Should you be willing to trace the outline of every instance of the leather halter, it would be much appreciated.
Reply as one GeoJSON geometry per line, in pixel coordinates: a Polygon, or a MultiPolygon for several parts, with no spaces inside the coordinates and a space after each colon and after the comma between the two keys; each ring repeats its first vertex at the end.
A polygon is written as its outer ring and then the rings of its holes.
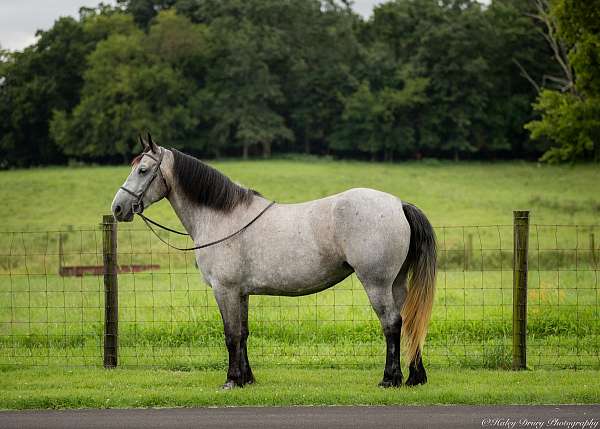
{"type": "Polygon", "coordinates": [[[155,164],[152,170],[152,174],[148,178],[141,191],[137,194],[123,186],[119,188],[131,195],[136,199],[132,204],[132,210],[134,214],[141,215],[144,209],[143,198],[156,177],[160,174],[167,190],[166,196],[169,194],[170,190],[160,168],[163,158],[164,150],[161,149],[158,158],[147,152],[142,153],[142,157],[147,156],[154,160],[155,164]]]}

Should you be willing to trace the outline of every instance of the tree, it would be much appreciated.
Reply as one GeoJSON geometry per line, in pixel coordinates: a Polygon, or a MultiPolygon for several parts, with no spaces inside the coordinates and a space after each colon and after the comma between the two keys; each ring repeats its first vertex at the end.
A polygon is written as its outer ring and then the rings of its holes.
{"type": "Polygon", "coordinates": [[[94,9],[82,8],[80,11],[80,18],[86,37],[90,42],[90,52],[95,48],[96,44],[112,35],[118,34],[127,36],[135,33],[137,29],[132,16],[122,12],[121,10],[105,7],[101,7],[94,9]]]}
{"type": "Polygon", "coordinates": [[[481,7],[478,3],[468,0],[457,0],[443,2],[438,24],[431,27],[427,33],[423,35],[423,40],[418,52],[416,64],[424,69],[431,81],[428,93],[429,101],[428,109],[423,121],[424,134],[431,136],[437,134],[440,149],[458,159],[461,154],[476,152],[479,145],[479,141],[485,130],[485,111],[489,102],[488,94],[492,84],[488,78],[490,66],[484,54],[485,23],[482,18],[481,7]]]}
{"type": "Polygon", "coordinates": [[[290,128],[293,130],[297,144],[293,149],[307,153],[325,153],[329,151],[332,134],[344,108],[343,98],[355,91],[359,83],[355,76],[355,70],[360,60],[361,47],[356,34],[357,19],[349,10],[331,2],[322,7],[321,1],[295,1],[287,14],[293,16],[291,20],[280,23],[280,27],[285,36],[285,44],[288,48],[284,69],[279,72],[286,78],[282,80],[282,89],[286,98],[286,111],[290,128]]]}
{"type": "Polygon", "coordinates": [[[391,159],[402,157],[532,157],[551,147],[547,160],[597,157],[598,44],[597,1],[556,0],[552,12],[544,8],[548,0],[494,0],[485,7],[475,0],[390,0],[377,6],[371,19],[364,21],[342,0],[118,0],[119,7],[81,8],[79,20],[62,18],[33,45],[20,53],[0,52],[0,147],[6,154],[1,166],[63,162],[69,157],[106,161],[129,158],[134,135],[145,128],[169,143],[198,155],[264,154],[287,151],[391,159]],[[535,118],[532,104],[541,90],[536,107],[542,118],[527,125],[537,145],[532,145],[523,124],[535,118]]]}
{"type": "Polygon", "coordinates": [[[579,2],[571,0],[558,0],[550,7],[541,0],[537,0],[540,15],[549,22],[546,36],[564,73],[564,78],[556,80],[561,86],[557,89],[546,88],[541,91],[535,104],[535,109],[541,114],[541,118],[528,123],[526,127],[531,133],[532,138],[538,140],[549,139],[552,146],[541,159],[551,162],[572,161],[583,159],[592,159],[600,163],[600,68],[598,59],[600,58],[600,27],[597,21],[600,3],[596,0],[588,2],[579,2]]]}
{"type": "Polygon", "coordinates": [[[176,0],[117,0],[117,4],[124,6],[127,13],[131,15],[138,26],[143,29],[148,28],[151,22],[160,11],[168,9],[173,6],[176,0]]]}
{"type": "Polygon", "coordinates": [[[539,96],[537,101],[534,105],[537,111],[542,114],[542,119],[530,122],[525,126],[531,133],[532,139],[550,138],[553,146],[543,155],[542,160],[552,162],[570,161],[592,159],[596,162],[600,161],[599,139],[600,133],[600,99],[588,97],[582,99],[572,94],[549,90],[543,90],[539,96]]]}
{"type": "MultiPolygon", "coordinates": [[[[293,134],[286,125],[285,120],[279,112],[279,108],[285,101],[278,75],[274,73],[272,64],[277,62],[284,51],[280,34],[273,28],[267,25],[260,26],[245,18],[240,21],[233,17],[226,16],[215,19],[210,25],[212,62],[208,73],[206,86],[203,90],[203,99],[214,125],[211,132],[214,153],[218,155],[220,147],[231,143],[242,147],[242,154],[246,158],[252,145],[260,145],[264,157],[270,157],[273,143],[294,139],[293,134]]],[[[250,8],[254,5],[249,4],[243,7],[250,8]]]]}
{"type": "Polygon", "coordinates": [[[152,28],[148,36],[138,29],[126,35],[114,34],[98,44],[95,50],[88,58],[89,67],[86,71],[81,101],[71,113],[59,110],[55,111],[51,126],[51,135],[67,155],[79,157],[120,157],[126,160],[136,149],[132,136],[146,129],[151,129],[160,141],[167,142],[177,146],[189,139],[190,134],[194,133],[200,121],[200,100],[197,87],[194,81],[184,75],[182,62],[183,51],[187,48],[185,44],[166,48],[162,43],[169,38],[169,29],[185,39],[203,43],[203,32],[187,25],[188,33],[180,33],[186,28],[187,20],[181,17],[180,27],[164,24],[172,18],[167,11],[158,16],[156,25],[161,37],[155,37],[152,28]],[[170,50],[168,56],[164,49],[170,50]]]}
{"type": "Polygon", "coordinates": [[[21,52],[5,53],[2,60],[0,90],[0,146],[5,158],[4,162],[8,165],[26,166],[61,162],[63,158],[60,149],[48,137],[48,125],[53,109],[71,110],[78,102],[80,90],[83,84],[83,73],[85,66],[85,58],[91,48],[80,23],[72,18],[59,18],[50,30],[37,32],[39,39],[37,43],[21,52]]]}
{"type": "MultiPolygon", "coordinates": [[[[409,65],[399,69],[390,71],[390,77],[386,85],[378,87],[364,80],[357,91],[345,99],[345,105],[340,126],[331,147],[344,151],[356,148],[361,151],[370,154],[371,160],[375,160],[379,154],[383,153],[385,161],[393,160],[395,154],[403,154],[414,153],[416,148],[414,119],[415,113],[427,99],[425,95],[429,80],[425,78],[414,76],[414,72],[409,65]]],[[[380,69],[374,66],[374,70],[380,69]]]]}
{"type": "Polygon", "coordinates": [[[487,103],[485,114],[485,122],[486,138],[481,140],[478,148],[481,157],[509,156],[514,157],[539,157],[543,151],[539,146],[531,143],[527,132],[522,125],[531,120],[533,113],[532,105],[538,93],[536,86],[543,81],[546,74],[556,75],[559,71],[556,64],[552,61],[552,53],[540,31],[542,27],[529,16],[536,11],[531,3],[520,0],[494,0],[484,13],[487,24],[484,48],[485,56],[491,65],[487,77],[492,84],[487,95],[491,102],[487,103]],[[531,84],[528,79],[536,84],[531,84]]]}
{"type": "MultiPolygon", "coordinates": [[[[244,118],[243,122],[260,124],[258,115],[265,115],[265,120],[260,126],[272,136],[272,141],[282,150],[326,151],[328,138],[343,108],[339,94],[346,95],[355,89],[351,68],[360,48],[353,29],[356,19],[347,8],[338,6],[334,1],[304,0],[256,0],[242,1],[236,0],[214,1],[177,0],[175,8],[196,22],[205,23],[211,27],[215,47],[206,94],[215,123],[212,135],[215,146],[241,145],[243,155],[258,143],[254,135],[255,126],[244,127],[247,131],[242,139],[238,129],[239,119],[244,118]],[[244,105],[244,113],[236,108],[244,105]],[[266,100],[260,96],[261,90],[266,96],[266,100]],[[249,55],[256,58],[244,58],[249,55]]],[[[260,143],[264,150],[271,146],[260,143]]]]}

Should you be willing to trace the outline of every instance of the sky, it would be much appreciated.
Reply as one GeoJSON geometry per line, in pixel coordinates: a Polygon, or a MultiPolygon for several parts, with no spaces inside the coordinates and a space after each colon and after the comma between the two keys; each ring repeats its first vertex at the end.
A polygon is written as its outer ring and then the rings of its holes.
{"type": "MultiPolygon", "coordinates": [[[[14,50],[21,50],[35,41],[35,34],[38,29],[48,30],[58,17],[67,15],[77,17],[79,8],[83,6],[93,7],[98,4],[100,0],[0,0],[0,48],[14,50]]],[[[366,18],[370,16],[374,5],[384,2],[384,0],[354,0],[353,6],[356,11],[366,18]]],[[[116,4],[116,0],[102,0],[106,4],[116,4]]]]}
{"type": "MultiPolygon", "coordinates": [[[[94,6],[101,0],[0,0],[0,46],[4,49],[21,50],[35,41],[35,34],[38,29],[48,30],[58,17],[67,15],[77,17],[79,8],[83,6],[94,6]]],[[[383,0],[354,0],[354,10],[366,17],[370,15],[374,5],[383,2],[383,0]]],[[[116,4],[116,0],[102,0],[107,4],[116,4]]]]}
{"type": "MultiPolygon", "coordinates": [[[[0,46],[4,49],[21,50],[35,41],[35,34],[38,29],[48,30],[58,17],[67,15],[77,17],[80,6],[96,6],[101,0],[0,0],[0,46]]],[[[109,4],[116,4],[116,0],[104,0],[103,2],[109,4]]]]}

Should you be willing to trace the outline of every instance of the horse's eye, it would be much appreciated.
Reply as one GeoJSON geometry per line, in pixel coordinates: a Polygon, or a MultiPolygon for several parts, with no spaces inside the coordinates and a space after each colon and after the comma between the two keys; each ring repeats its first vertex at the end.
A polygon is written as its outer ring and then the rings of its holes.
{"type": "Polygon", "coordinates": [[[140,167],[139,170],[139,174],[145,174],[147,170],[145,167],[140,167]]]}

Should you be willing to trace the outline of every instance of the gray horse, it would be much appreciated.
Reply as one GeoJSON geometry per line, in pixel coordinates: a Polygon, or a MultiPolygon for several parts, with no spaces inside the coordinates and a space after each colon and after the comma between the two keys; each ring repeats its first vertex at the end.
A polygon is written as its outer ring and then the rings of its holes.
{"type": "Polygon", "coordinates": [[[117,221],[131,221],[135,213],[166,197],[196,245],[231,235],[254,220],[250,226],[241,233],[216,245],[195,251],[197,264],[212,289],[222,316],[229,362],[225,389],[255,382],[247,356],[248,320],[248,295],[298,296],[315,293],[334,286],[355,271],[379,319],[385,336],[387,349],[384,373],[380,387],[401,386],[400,346],[401,332],[406,349],[410,370],[406,385],[419,385],[427,381],[421,353],[433,302],[436,267],[436,246],[434,232],[428,220],[419,209],[389,194],[370,189],[352,189],[333,196],[298,204],[275,204],[255,219],[270,203],[258,193],[236,184],[215,169],[190,156],[173,149],[169,150],[156,145],[149,134],[146,140],[140,138],[144,151],[132,161],[132,172],[114,198],[112,210],[117,221]]]}

